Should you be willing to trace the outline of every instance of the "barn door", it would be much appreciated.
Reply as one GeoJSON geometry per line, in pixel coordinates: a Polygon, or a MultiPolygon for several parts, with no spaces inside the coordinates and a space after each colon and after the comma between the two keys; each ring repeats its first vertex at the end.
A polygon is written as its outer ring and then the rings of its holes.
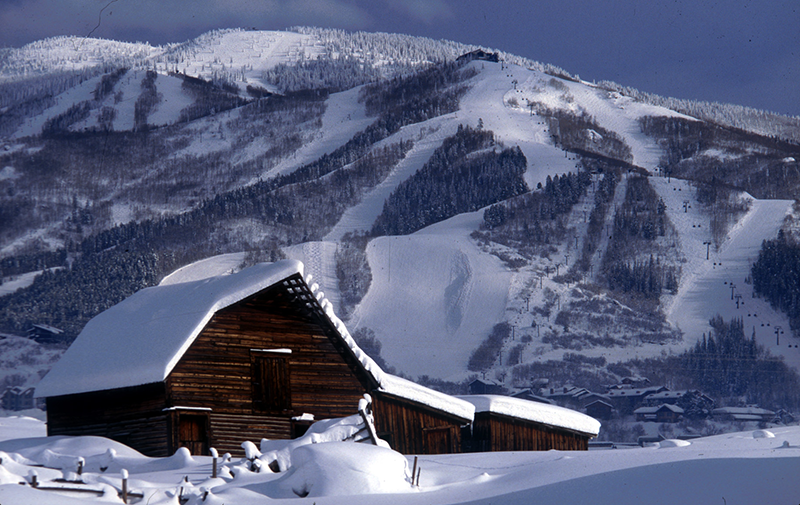
{"type": "Polygon", "coordinates": [[[283,412],[291,409],[291,399],[289,377],[289,364],[286,357],[257,355],[252,358],[252,371],[253,405],[256,410],[270,412],[283,412]]]}
{"type": "Polygon", "coordinates": [[[192,455],[207,455],[209,451],[208,422],[208,417],[204,415],[190,414],[182,414],[179,416],[178,447],[186,447],[190,451],[192,455]]]}
{"type": "Polygon", "coordinates": [[[453,430],[449,427],[439,427],[423,428],[423,438],[424,450],[426,454],[450,454],[454,452],[453,447],[453,430]]]}

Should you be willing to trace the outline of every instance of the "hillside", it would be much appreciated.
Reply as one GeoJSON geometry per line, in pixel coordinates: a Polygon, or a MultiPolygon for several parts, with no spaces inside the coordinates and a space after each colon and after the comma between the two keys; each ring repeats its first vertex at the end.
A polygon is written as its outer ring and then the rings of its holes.
{"type": "Polygon", "coordinates": [[[199,275],[221,274],[255,262],[287,257],[303,260],[354,334],[373,335],[387,364],[409,377],[449,382],[454,389],[477,376],[500,380],[507,387],[530,387],[532,381],[585,382],[586,387],[615,383],[637,368],[629,361],[680,354],[711,332],[710,318],[742,319],[747,336],[800,370],[800,349],[788,317],[754,294],[749,272],[763,241],[773,239],[797,211],[792,205],[800,191],[800,121],[732,106],[670,100],[607,83],[582,82],[561,69],[484,48],[406,36],[300,28],[285,32],[214,31],[189,42],[160,47],[78,38],[54,38],[4,52],[0,75],[0,274],[0,330],[19,335],[38,322],[64,329],[69,342],[92,316],[187,264],[203,261],[193,272],[176,272],[167,282],[199,275]],[[776,327],[786,332],[777,344],[776,327]]]}

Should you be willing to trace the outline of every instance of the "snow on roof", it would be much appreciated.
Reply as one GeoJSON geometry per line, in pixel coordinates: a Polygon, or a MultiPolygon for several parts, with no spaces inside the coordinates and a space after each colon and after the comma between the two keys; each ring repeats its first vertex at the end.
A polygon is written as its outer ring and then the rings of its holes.
{"type": "MultiPolygon", "coordinates": [[[[285,260],[274,263],[258,264],[236,273],[187,282],[168,283],[142,290],[90,320],[69,349],[37,386],[36,397],[50,397],[135,386],[163,381],[216,312],[296,274],[304,275],[304,264],[295,260],[285,260]]],[[[386,373],[360,349],[341,320],[334,314],[332,305],[312,282],[310,288],[338,333],[364,368],[377,382],[380,391],[416,402],[467,420],[473,420],[474,407],[469,403],[386,373]]],[[[304,282],[311,283],[310,275],[304,282]]]]}
{"type": "Polygon", "coordinates": [[[662,404],[657,406],[641,407],[634,410],[634,414],[654,414],[663,409],[671,410],[672,412],[681,414],[684,413],[684,409],[675,405],[669,404],[662,404]]]}
{"type": "Polygon", "coordinates": [[[255,265],[235,275],[224,275],[197,281],[146,288],[98,315],[88,322],[73,344],[37,386],[36,397],[57,396],[133,386],[163,381],[215,312],[262,290],[294,274],[303,274],[303,264],[296,261],[287,260],[276,263],[255,265]]]}
{"type": "Polygon", "coordinates": [[[682,397],[689,392],[686,390],[682,390],[678,391],[664,391],[650,395],[649,398],[651,400],[662,399],[676,399],[682,397]]]}
{"type": "Polygon", "coordinates": [[[55,334],[59,334],[63,333],[63,330],[46,324],[40,323],[36,323],[38,324],[32,324],[33,329],[34,328],[38,328],[55,334]]]}
{"type": "Polygon", "coordinates": [[[472,403],[459,398],[442,393],[390,374],[384,374],[380,383],[380,390],[388,394],[411,400],[438,410],[448,412],[470,422],[474,419],[475,407],[472,403]]]}
{"type": "Polygon", "coordinates": [[[757,407],[720,407],[712,410],[712,414],[741,414],[764,415],[771,415],[775,413],[769,410],[757,407]]]}
{"type": "Polygon", "coordinates": [[[526,420],[594,436],[598,435],[601,424],[596,419],[576,411],[562,407],[505,396],[497,395],[466,395],[456,397],[474,404],[476,412],[489,412],[526,420]]]}
{"type": "Polygon", "coordinates": [[[609,398],[618,397],[634,397],[652,394],[660,391],[661,387],[650,387],[648,388],[642,388],[620,389],[611,390],[606,394],[609,398]]]}

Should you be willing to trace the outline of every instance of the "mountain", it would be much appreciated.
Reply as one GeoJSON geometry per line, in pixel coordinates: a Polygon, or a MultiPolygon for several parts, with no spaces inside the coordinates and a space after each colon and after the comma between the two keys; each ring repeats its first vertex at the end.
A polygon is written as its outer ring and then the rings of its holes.
{"type": "Polygon", "coordinates": [[[300,28],[285,32],[229,30],[211,32],[186,43],[158,47],[64,36],[0,52],[0,265],[4,283],[17,282],[0,297],[0,330],[20,335],[36,322],[61,328],[72,339],[90,317],[184,265],[204,260],[198,272],[229,272],[232,258],[243,265],[285,257],[303,259],[352,331],[399,372],[424,381],[452,383],[485,376],[519,388],[541,378],[598,387],[647,370],[647,360],[682,353],[713,332],[710,319],[741,320],[746,335],[793,368],[800,368],[800,353],[791,329],[795,316],[775,309],[753,287],[750,269],[764,240],[797,236],[795,200],[800,188],[800,120],[737,106],[666,99],[611,83],[587,83],[559,68],[490,49],[408,36],[300,28]]]}

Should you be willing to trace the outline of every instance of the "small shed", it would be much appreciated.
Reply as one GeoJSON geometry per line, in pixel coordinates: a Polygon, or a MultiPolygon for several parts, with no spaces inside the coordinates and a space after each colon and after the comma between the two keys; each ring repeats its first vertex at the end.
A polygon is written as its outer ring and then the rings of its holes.
{"type": "Polygon", "coordinates": [[[32,324],[26,333],[28,338],[42,344],[56,344],[64,342],[64,331],[58,328],[45,324],[32,324]]]}
{"type": "Polygon", "coordinates": [[[600,424],[597,420],[574,410],[538,402],[534,402],[508,396],[492,395],[470,395],[457,397],[469,402],[475,406],[475,416],[470,435],[465,438],[464,452],[570,450],[588,450],[588,441],[599,434],[600,424]]]}
{"type": "Polygon", "coordinates": [[[287,439],[302,434],[311,420],[355,415],[359,399],[366,393],[372,394],[376,431],[400,452],[422,454],[460,452],[462,428],[473,420],[474,405],[387,374],[360,350],[300,262],[287,260],[271,264],[259,264],[235,274],[145,288],[91,320],[59,361],[37,386],[36,395],[47,399],[48,435],[96,435],[114,439],[151,456],[165,456],[184,446],[196,454],[205,454],[211,446],[222,452],[242,453],[240,442],[264,438],[287,439]]]}
{"type": "Polygon", "coordinates": [[[469,383],[469,390],[470,394],[502,394],[505,390],[505,386],[500,382],[488,379],[476,379],[469,383]]]}

